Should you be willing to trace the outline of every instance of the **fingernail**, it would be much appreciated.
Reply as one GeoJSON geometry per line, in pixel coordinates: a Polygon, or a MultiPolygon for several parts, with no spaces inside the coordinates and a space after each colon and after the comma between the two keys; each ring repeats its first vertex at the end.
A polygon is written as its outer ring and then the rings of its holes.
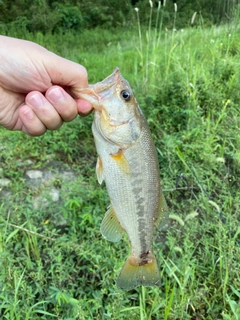
{"type": "Polygon", "coordinates": [[[43,105],[43,101],[40,95],[38,94],[36,94],[34,95],[29,98],[28,99],[28,104],[32,107],[37,109],[41,107],[43,105]]]}
{"type": "Polygon", "coordinates": [[[29,108],[25,108],[25,112],[24,110],[22,114],[29,120],[33,119],[34,115],[34,114],[31,108],[27,107],[29,108]]]}
{"type": "Polygon", "coordinates": [[[62,90],[59,88],[55,88],[50,91],[49,90],[47,97],[49,101],[50,99],[50,102],[55,103],[60,101],[64,99],[64,96],[62,90]]]}

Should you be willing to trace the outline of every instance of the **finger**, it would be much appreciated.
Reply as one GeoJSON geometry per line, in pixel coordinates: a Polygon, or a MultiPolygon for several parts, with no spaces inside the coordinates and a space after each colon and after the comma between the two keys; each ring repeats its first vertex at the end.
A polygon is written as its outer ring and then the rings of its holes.
{"type": "Polygon", "coordinates": [[[32,108],[32,109],[35,114],[47,129],[54,130],[58,129],[61,126],[63,121],[58,113],[48,100],[46,99],[44,95],[39,92],[35,91],[33,91],[27,95],[25,100],[27,105],[32,108]]]}
{"type": "Polygon", "coordinates": [[[77,87],[84,88],[88,87],[88,77],[86,69],[81,65],[72,61],[68,60],[57,55],[49,51],[50,54],[47,60],[43,63],[50,77],[53,84],[57,84],[62,86],[77,87]]]}
{"type": "Polygon", "coordinates": [[[72,120],[76,117],[78,113],[77,104],[75,100],[62,88],[57,86],[54,86],[47,90],[46,95],[45,95],[47,99],[55,109],[61,117],[63,120],[67,122],[72,120]]]}
{"type": "Polygon", "coordinates": [[[27,105],[23,105],[19,110],[19,117],[20,119],[19,124],[19,128],[15,128],[18,130],[20,130],[29,135],[34,136],[38,136],[44,134],[46,131],[47,130],[45,126],[36,115],[32,109],[32,108],[27,105]]]}
{"type": "Polygon", "coordinates": [[[90,114],[92,112],[93,108],[90,102],[86,101],[87,100],[78,99],[77,102],[78,111],[81,116],[86,116],[90,114]]]}

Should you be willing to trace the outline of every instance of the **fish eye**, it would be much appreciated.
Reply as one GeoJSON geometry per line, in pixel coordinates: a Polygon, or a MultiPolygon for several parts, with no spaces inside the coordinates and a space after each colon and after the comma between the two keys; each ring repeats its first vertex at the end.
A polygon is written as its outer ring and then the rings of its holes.
{"type": "Polygon", "coordinates": [[[130,101],[131,97],[131,95],[129,91],[125,90],[124,90],[122,91],[121,92],[121,96],[126,102],[130,101]]]}

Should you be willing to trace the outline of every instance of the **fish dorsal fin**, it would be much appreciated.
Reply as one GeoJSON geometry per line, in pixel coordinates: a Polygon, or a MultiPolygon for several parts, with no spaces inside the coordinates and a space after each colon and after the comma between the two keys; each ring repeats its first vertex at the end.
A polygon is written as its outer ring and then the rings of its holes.
{"type": "Polygon", "coordinates": [[[98,157],[96,167],[96,171],[97,177],[99,184],[103,184],[102,183],[104,179],[104,172],[101,158],[100,157],[99,155],[98,157]]]}
{"type": "Polygon", "coordinates": [[[124,154],[124,151],[121,149],[119,149],[117,153],[113,154],[110,154],[111,158],[114,160],[118,167],[121,171],[121,172],[125,174],[129,174],[131,173],[131,169],[129,164],[124,154]]]}
{"type": "Polygon", "coordinates": [[[162,190],[160,192],[160,199],[159,210],[158,214],[155,218],[155,224],[158,229],[162,229],[164,227],[168,224],[169,216],[169,212],[167,204],[164,196],[162,190]]]}
{"type": "Polygon", "coordinates": [[[111,205],[110,205],[102,221],[101,225],[100,230],[104,238],[108,240],[109,241],[116,242],[120,241],[124,232],[124,230],[121,225],[118,219],[114,210],[111,205]]]}

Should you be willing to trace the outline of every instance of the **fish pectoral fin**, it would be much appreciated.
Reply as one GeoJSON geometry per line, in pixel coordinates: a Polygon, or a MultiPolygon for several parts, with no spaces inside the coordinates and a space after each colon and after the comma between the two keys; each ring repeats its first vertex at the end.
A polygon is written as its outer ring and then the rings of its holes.
{"type": "Polygon", "coordinates": [[[161,189],[160,196],[160,200],[159,211],[156,217],[155,218],[155,224],[158,229],[161,229],[167,225],[169,220],[169,212],[167,204],[164,196],[162,191],[161,189]]]}
{"type": "Polygon", "coordinates": [[[155,256],[152,254],[151,260],[148,263],[136,264],[132,262],[132,256],[129,257],[126,261],[116,282],[117,286],[118,287],[123,290],[130,290],[140,285],[147,286],[152,286],[159,285],[160,283],[160,277],[157,262],[155,256]]]}
{"type": "Polygon", "coordinates": [[[110,157],[114,160],[118,167],[121,171],[122,173],[129,174],[131,173],[131,169],[129,164],[124,154],[124,151],[121,149],[119,149],[117,153],[113,154],[110,154],[110,157]]]}
{"type": "Polygon", "coordinates": [[[104,172],[101,158],[100,157],[99,155],[97,160],[96,167],[96,171],[97,177],[99,184],[103,184],[102,183],[104,179],[104,172]]]}
{"type": "Polygon", "coordinates": [[[123,235],[124,231],[124,230],[121,225],[112,206],[110,206],[107,211],[102,221],[100,229],[101,233],[102,233],[103,237],[109,241],[116,242],[120,241],[123,235]]]}

